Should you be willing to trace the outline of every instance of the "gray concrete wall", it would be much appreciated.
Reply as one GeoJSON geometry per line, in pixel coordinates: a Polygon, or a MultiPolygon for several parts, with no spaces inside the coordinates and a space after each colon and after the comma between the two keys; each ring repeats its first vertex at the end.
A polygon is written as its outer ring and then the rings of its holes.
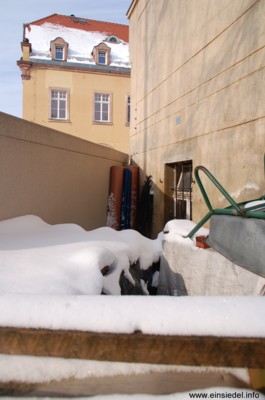
{"type": "MultiPolygon", "coordinates": [[[[130,30],[130,52],[132,63],[131,88],[132,102],[132,117],[130,143],[133,160],[142,170],[142,175],[152,175],[154,183],[154,229],[156,233],[163,228],[164,215],[165,164],[192,160],[194,166],[203,165],[209,169],[237,201],[242,201],[259,196],[264,193],[263,155],[265,150],[265,26],[264,22],[265,8],[265,0],[199,0],[160,0],[156,1],[142,0],[135,0],[129,12],[130,30]]],[[[193,219],[197,222],[207,211],[196,183],[193,187],[193,219]]],[[[214,207],[224,207],[226,203],[222,195],[216,191],[210,183],[206,182],[206,188],[214,207]]]]}
{"type": "Polygon", "coordinates": [[[92,143],[0,112],[0,220],[28,214],[38,215],[50,224],[63,223],[76,223],[87,229],[93,229],[105,225],[106,219],[110,167],[114,165],[122,165],[128,163],[128,155],[109,148],[92,143]]]}

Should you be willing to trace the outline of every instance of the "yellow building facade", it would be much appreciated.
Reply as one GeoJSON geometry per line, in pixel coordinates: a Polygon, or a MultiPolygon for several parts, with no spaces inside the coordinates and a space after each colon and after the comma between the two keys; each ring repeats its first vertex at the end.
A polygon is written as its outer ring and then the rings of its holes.
{"type": "Polygon", "coordinates": [[[127,40],[128,34],[128,26],[88,20],[80,20],[73,16],[68,17],[55,14],[54,15],[24,26],[24,35],[22,45],[23,57],[17,62],[22,74],[23,90],[23,118],[30,121],[100,144],[106,145],[124,152],[129,152],[130,98],[130,65],[127,40]]]}

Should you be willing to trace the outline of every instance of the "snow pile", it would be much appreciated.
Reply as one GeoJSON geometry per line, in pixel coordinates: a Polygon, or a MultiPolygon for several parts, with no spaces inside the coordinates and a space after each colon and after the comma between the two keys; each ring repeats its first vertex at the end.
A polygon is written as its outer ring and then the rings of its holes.
{"type": "MultiPolygon", "coordinates": [[[[0,326],[12,326],[38,328],[78,330],[99,332],[130,333],[139,330],[147,334],[176,335],[201,335],[265,337],[265,323],[259,316],[263,314],[264,302],[263,297],[199,297],[137,296],[93,296],[101,293],[102,289],[111,294],[120,295],[119,280],[122,270],[133,283],[129,270],[130,265],[138,261],[142,269],[146,269],[160,258],[162,241],[166,238],[174,240],[173,246],[185,241],[188,252],[196,254],[208,254],[206,250],[196,248],[193,241],[182,237],[194,226],[193,222],[176,220],[168,223],[165,229],[169,229],[169,233],[160,235],[156,240],[147,239],[134,230],[116,231],[108,227],[87,231],[74,224],[49,225],[37,216],[28,215],[0,222],[0,326]],[[114,271],[103,277],[100,270],[107,266],[114,271]]],[[[200,264],[203,276],[204,257],[200,264]]],[[[203,229],[199,233],[207,233],[203,229]]],[[[218,272],[215,267],[214,274],[218,272]]]]}
{"type": "Polygon", "coordinates": [[[129,272],[129,266],[139,260],[141,268],[147,268],[154,262],[158,261],[161,250],[161,244],[159,240],[153,241],[144,237],[137,232],[132,230],[118,232],[110,228],[100,228],[89,232],[74,224],[49,225],[37,216],[29,215],[0,222],[0,294],[6,293],[23,294],[53,294],[76,295],[100,294],[102,289],[111,294],[120,294],[119,278],[123,269],[127,277],[134,282],[129,272]],[[110,275],[103,278],[100,270],[108,265],[113,271],[110,275]]]}
{"type": "MultiPolygon", "coordinates": [[[[31,58],[51,60],[50,46],[50,42],[54,40],[58,37],[61,37],[69,44],[67,61],[80,63],[95,64],[95,62],[91,54],[94,47],[98,45],[106,39],[106,34],[99,32],[93,32],[83,31],[79,29],[69,28],[54,24],[46,23],[41,26],[34,25],[30,25],[30,30],[26,28],[26,37],[31,44],[32,50],[31,58]]],[[[129,49],[129,44],[121,41],[120,43],[115,43],[107,42],[106,45],[112,49],[110,53],[111,57],[110,65],[121,67],[130,68],[129,49]]]]}
{"type": "MultiPolygon", "coordinates": [[[[40,328],[58,330],[72,330],[114,333],[132,333],[139,330],[146,334],[173,335],[198,335],[232,337],[265,337],[265,324],[263,319],[264,301],[263,297],[214,297],[198,296],[194,297],[152,296],[94,296],[101,293],[102,288],[113,294],[120,294],[119,277],[123,269],[130,280],[129,266],[138,260],[142,269],[146,269],[160,258],[163,240],[178,244],[185,243],[185,247],[192,253],[205,251],[195,247],[194,240],[182,238],[195,226],[192,222],[175,220],[168,223],[164,229],[169,233],[161,233],[156,240],[147,239],[135,231],[129,230],[119,232],[109,228],[101,228],[88,232],[74,224],[49,225],[36,216],[29,215],[0,222],[0,327],[40,328]],[[103,277],[100,270],[108,265],[114,270],[110,275],[103,277]]],[[[105,376],[141,374],[156,372],[177,372],[181,367],[167,366],[151,366],[120,363],[42,358],[34,357],[0,355],[0,381],[47,382],[64,379],[83,379],[93,376],[105,376]]],[[[153,398],[152,395],[127,395],[95,396],[98,399],[153,398]]],[[[190,398],[189,394],[181,393],[155,397],[167,400],[190,398]]],[[[197,393],[236,393],[236,389],[215,388],[197,393]]],[[[197,234],[207,234],[207,230],[202,229],[197,234]]],[[[248,392],[240,389],[240,393],[248,392]]]]}
{"type": "Polygon", "coordinates": [[[194,248],[192,249],[196,248],[196,236],[209,236],[209,230],[203,227],[198,230],[192,238],[186,238],[183,236],[187,236],[196,225],[193,221],[188,220],[184,219],[173,219],[175,220],[168,221],[165,226],[163,231],[164,233],[161,237],[161,233],[160,235],[161,238],[169,242],[177,242],[187,246],[194,248]]]}

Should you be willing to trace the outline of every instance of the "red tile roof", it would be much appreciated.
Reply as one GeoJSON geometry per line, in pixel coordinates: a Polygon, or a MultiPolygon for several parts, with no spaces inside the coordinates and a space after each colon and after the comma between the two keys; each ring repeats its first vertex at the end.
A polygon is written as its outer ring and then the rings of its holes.
{"type": "Polygon", "coordinates": [[[78,29],[86,31],[90,31],[99,32],[106,34],[106,36],[116,36],[122,40],[128,43],[129,41],[129,29],[128,25],[124,25],[115,23],[92,20],[72,15],[68,16],[57,14],[53,14],[46,17],[32,22],[25,25],[38,25],[40,26],[46,23],[58,24],[65,27],[78,29]]]}

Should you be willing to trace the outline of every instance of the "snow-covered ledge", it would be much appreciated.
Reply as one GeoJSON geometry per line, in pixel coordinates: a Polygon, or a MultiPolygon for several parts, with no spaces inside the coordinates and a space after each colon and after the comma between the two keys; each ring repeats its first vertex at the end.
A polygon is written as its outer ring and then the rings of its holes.
{"type": "Polygon", "coordinates": [[[232,367],[265,368],[265,326],[262,315],[265,300],[261,297],[164,297],[138,296],[73,296],[3,295],[0,299],[1,316],[0,321],[0,354],[27,355],[85,359],[105,361],[134,362],[161,364],[219,366],[232,367]]]}
{"type": "Polygon", "coordinates": [[[70,330],[111,333],[121,333],[130,334],[140,330],[143,334],[162,335],[213,336],[224,337],[265,338],[265,324],[263,316],[265,300],[259,296],[241,296],[237,297],[209,296],[176,297],[160,296],[97,296],[41,295],[25,295],[5,294],[0,297],[0,327],[39,328],[57,330],[70,330]]]}

